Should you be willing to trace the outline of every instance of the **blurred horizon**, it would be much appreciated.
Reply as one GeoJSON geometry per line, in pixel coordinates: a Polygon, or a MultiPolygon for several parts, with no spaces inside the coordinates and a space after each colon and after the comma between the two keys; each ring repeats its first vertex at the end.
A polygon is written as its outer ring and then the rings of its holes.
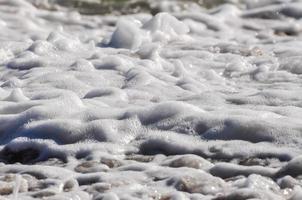
{"type": "Polygon", "coordinates": [[[63,7],[63,8],[76,10],[82,14],[86,14],[90,15],[97,14],[132,14],[141,12],[155,14],[161,11],[163,6],[169,7],[169,2],[173,2],[174,7],[169,9],[182,10],[193,6],[198,7],[211,8],[220,4],[228,2],[232,2],[232,0],[163,0],[165,1],[159,0],[45,0],[28,0],[34,5],[39,8],[51,10],[58,10],[58,7],[63,7]]]}
{"type": "Polygon", "coordinates": [[[79,13],[89,15],[103,15],[110,14],[119,15],[141,13],[150,13],[154,15],[159,12],[165,11],[170,12],[178,12],[184,10],[210,9],[226,3],[234,5],[243,9],[249,9],[258,8],[269,5],[278,4],[285,4],[291,2],[297,2],[302,0],[237,0],[236,0],[25,0],[31,3],[35,6],[41,9],[54,10],[63,10],[61,9],[78,11],[79,13]]]}

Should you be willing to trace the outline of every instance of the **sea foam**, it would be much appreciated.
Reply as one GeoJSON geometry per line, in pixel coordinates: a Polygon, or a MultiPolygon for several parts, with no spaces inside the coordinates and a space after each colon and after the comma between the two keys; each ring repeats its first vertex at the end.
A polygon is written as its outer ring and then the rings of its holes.
{"type": "Polygon", "coordinates": [[[3,0],[0,5],[0,195],[7,199],[163,199],[185,200],[190,199],[302,199],[301,164],[302,131],[301,44],[301,3],[297,1],[246,1],[223,4],[211,9],[205,9],[193,3],[186,7],[179,2],[167,1],[155,2],[162,11],[153,16],[147,13],[118,16],[83,15],[57,5],[55,10],[49,10],[41,4],[23,0],[3,0]]]}

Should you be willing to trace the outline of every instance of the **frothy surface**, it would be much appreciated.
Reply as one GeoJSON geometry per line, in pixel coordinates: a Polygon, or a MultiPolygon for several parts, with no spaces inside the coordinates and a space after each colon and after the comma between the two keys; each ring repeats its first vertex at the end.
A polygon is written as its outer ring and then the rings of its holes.
{"type": "Polygon", "coordinates": [[[142,14],[119,16],[85,16],[73,11],[60,10],[52,11],[37,8],[25,0],[2,0],[0,4],[0,77],[0,195],[8,199],[102,199],[106,200],[127,199],[233,199],[286,199],[297,200],[302,198],[301,180],[302,112],[301,19],[302,3],[292,1],[281,2],[268,1],[260,5],[251,1],[245,7],[225,4],[210,10],[194,6],[177,12],[163,12],[156,15],[142,14]]]}

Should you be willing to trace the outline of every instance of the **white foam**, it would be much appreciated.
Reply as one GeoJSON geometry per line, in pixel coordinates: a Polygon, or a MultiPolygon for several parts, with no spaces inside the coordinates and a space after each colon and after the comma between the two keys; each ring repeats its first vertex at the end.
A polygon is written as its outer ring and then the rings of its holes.
{"type": "Polygon", "coordinates": [[[209,10],[192,3],[185,6],[180,2],[170,1],[151,1],[152,5],[169,13],[143,14],[116,16],[86,16],[59,6],[51,12],[49,2],[14,0],[2,0],[0,6],[0,194],[9,199],[28,199],[39,198],[60,199],[200,199],[301,199],[301,167],[302,93],[301,68],[301,3],[297,1],[243,1],[220,5],[209,10]]]}

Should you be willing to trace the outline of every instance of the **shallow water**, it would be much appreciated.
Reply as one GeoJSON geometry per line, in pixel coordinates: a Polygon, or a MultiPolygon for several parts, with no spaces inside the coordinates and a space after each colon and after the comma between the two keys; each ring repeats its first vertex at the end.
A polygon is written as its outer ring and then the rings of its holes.
{"type": "Polygon", "coordinates": [[[256,1],[242,4],[225,4],[209,9],[194,5],[179,9],[174,2],[161,3],[161,12],[154,16],[147,13],[123,15],[82,15],[59,5],[55,11],[39,7],[23,0],[1,0],[0,5],[0,192],[4,199],[172,199],[285,199],[298,200],[302,197],[301,183],[302,109],[301,22],[302,4],[298,1],[263,1],[261,7],[256,1]]]}
{"type": "MultiPolygon", "coordinates": [[[[80,13],[88,15],[105,14],[111,14],[118,15],[140,13],[142,12],[147,13],[156,14],[163,11],[176,11],[185,10],[189,7],[197,7],[201,6],[205,8],[212,8],[216,6],[220,5],[224,3],[231,3],[238,6],[245,5],[245,2],[233,0],[164,0],[166,1],[158,0],[62,0],[27,0],[37,7],[41,9],[54,10],[63,9],[75,10],[80,13]]],[[[252,5],[256,5],[255,3],[252,5]]]]}

